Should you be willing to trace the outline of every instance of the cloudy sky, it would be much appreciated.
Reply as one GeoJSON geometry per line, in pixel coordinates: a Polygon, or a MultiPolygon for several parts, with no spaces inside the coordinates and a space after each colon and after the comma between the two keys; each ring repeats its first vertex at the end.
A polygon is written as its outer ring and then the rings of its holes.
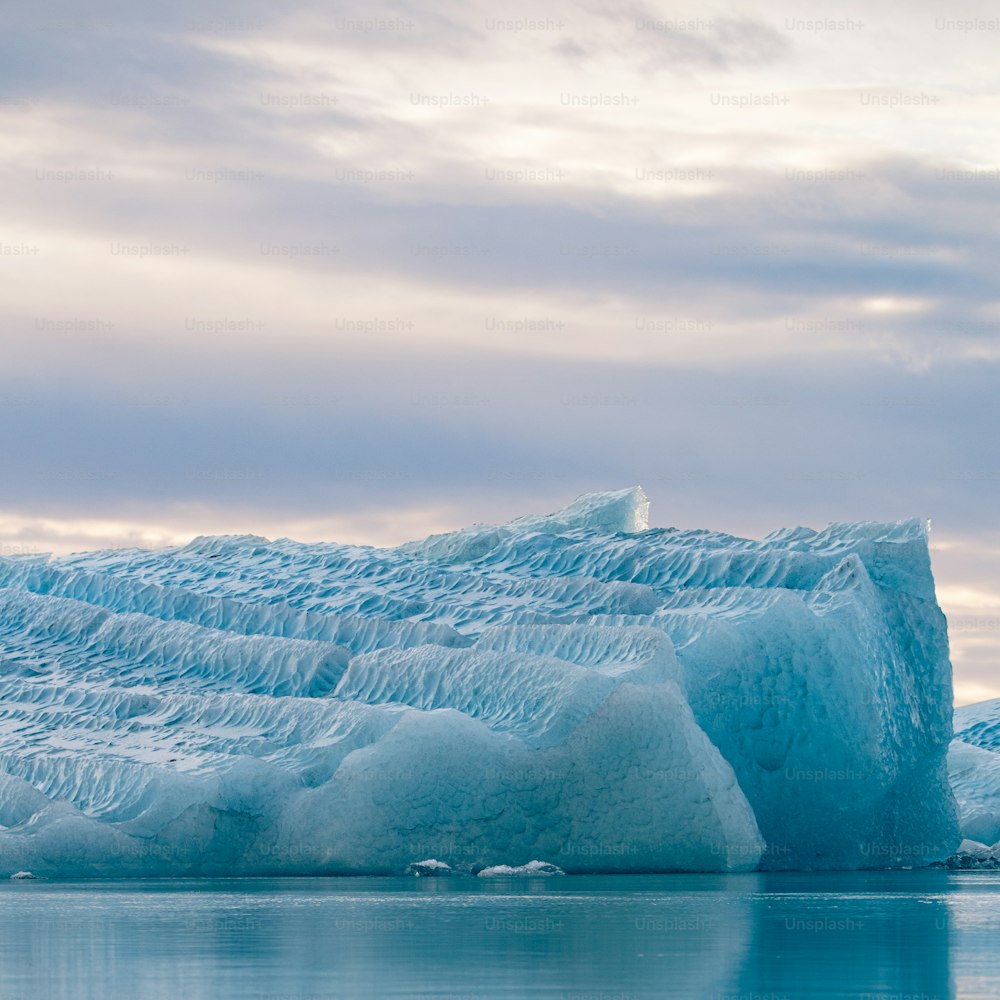
{"type": "Polygon", "coordinates": [[[653,524],[716,528],[756,537],[782,525],[930,516],[939,599],[950,617],[958,702],[1000,695],[999,340],[1000,260],[1000,20],[989,4],[823,4],[517,3],[329,4],[175,0],[170,4],[43,2],[4,13],[0,42],[0,553],[183,542],[198,533],[233,532],[387,544],[462,525],[559,507],[584,491],[641,484],[651,496],[653,524]]]}

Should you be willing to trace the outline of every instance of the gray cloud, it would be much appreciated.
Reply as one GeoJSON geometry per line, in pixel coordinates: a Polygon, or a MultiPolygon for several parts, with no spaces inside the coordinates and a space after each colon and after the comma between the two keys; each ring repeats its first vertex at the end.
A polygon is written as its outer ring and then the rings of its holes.
{"type": "MultiPolygon", "coordinates": [[[[990,124],[990,62],[947,52],[928,80],[912,53],[941,42],[931,23],[899,22],[911,34],[887,47],[882,33],[807,39],[762,16],[721,9],[708,25],[636,27],[636,18],[669,20],[642,6],[619,11],[554,6],[551,25],[514,10],[502,25],[485,5],[345,7],[224,2],[205,9],[189,1],[149,10],[112,2],[81,9],[67,2],[12,12],[0,46],[0,165],[4,180],[0,249],[38,244],[38,254],[1,256],[0,446],[5,470],[0,545],[124,540],[202,530],[370,530],[380,539],[555,507],[585,490],[642,483],[653,497],[655,521],[759,535],[784,524],[932,515],[945,591],[962,615],[962,588],[1000,595],[993,562],[974,555],[996,533],[998,305],[996,215],[1000,178],[980,142],[990,124]],[[112,250],[118,244],[177,246],[178,252],[137,261],[112,250]],[[878,89],[855,67],[880,62],[878,89]],[[899,107],[864,104],[876,92],[899,107]]],[[[987,690],[1000,641],[969,626],[955,660],[970,689],[987,690]]]]}

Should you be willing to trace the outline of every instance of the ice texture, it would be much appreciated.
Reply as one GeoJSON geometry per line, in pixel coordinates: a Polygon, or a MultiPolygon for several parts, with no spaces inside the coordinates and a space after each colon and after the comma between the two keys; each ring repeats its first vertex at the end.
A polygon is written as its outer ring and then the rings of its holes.
{"type": "Polygon", "coordinates": [[[791,529],[755,541],[713,532],[648,528],[648,499],[636,488],[582,497],[556,514],[472,527],[389,549],[242,536],[201,537],[178,549],[89,552],[56,559],[0,558],[0,871],[56,876],[400,873],[433,863],[459,871],[524,870],[538,860],[566,872],[736,871],[756,868],[853,868],[896,863],[912,843],[928,861],[951,854],[960,841],[945,761],[952,734],[950,669],[944,620],[936,604],[924,521],[791,529]]]}
{"type": "Polygon", "coordinates": [[[955,738],[949,752],[949,765],[950,777],[958,805],[962,835],[969,840],[989,845],[1000,842],[1000,698],[956,709],[954,717],[955,738]]]}

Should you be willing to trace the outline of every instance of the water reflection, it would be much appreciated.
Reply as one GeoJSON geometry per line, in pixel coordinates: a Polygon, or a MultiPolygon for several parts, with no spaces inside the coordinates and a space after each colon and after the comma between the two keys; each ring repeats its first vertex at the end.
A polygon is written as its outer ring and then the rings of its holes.
{"type": "Polygon", "coordinates": [[[344,1000],[375,997],[469,1000],[542,997],[563,1000],[635,1000],[648,997],[701,997],[716,1000],[777,1000],[803,997],[928,1000],[971,996],[1000,997],[1000,959],[994,946],[1000,923],[995,877],[937,871],[834,874],[773,873],[737,876],[564,877],[524,879],[353,879],[107,882],[93,883],[17,882],[0,884],[0,994],[4,1000],[154,998],[158,1000],[344,1000]]]}
{"type": "Polygon", "coordinates": [[[883,872],[879,873],[758,875],[759,888],[754,898],[753,942],[741,971],[736,994],[749,998],[763,995],[865,998],[869,1000],[941,1000],[955,996],[950,963],[951,934],[948,895],[953,888],[946,872],[883,872]]]}

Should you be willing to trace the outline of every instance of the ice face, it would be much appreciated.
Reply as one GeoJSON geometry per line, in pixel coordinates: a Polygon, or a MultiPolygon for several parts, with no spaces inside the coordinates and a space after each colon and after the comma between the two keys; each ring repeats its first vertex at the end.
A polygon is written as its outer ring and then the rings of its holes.
{"type": "Polygon", "coordinates": [[[235,536],[198,539],[180,549],[86,553],[55,560],[0,559],[0,871],[45,875],[401,873],[422,857],[457,870],[520,869],[540,859],[563,871],[721,871],[768,867],[869,867],[912,862],[914,844],[928,861],[949,854],[959,841],[944,759],[951,736],[950,675],[943,618],[935,602],[924,523],[833,525],[821,532],[794,528],[755,542],[712,532],[648,529],[646,494],[637,489],[585,496],[555,514],[469,528],[388,550],[235,536]]]}

